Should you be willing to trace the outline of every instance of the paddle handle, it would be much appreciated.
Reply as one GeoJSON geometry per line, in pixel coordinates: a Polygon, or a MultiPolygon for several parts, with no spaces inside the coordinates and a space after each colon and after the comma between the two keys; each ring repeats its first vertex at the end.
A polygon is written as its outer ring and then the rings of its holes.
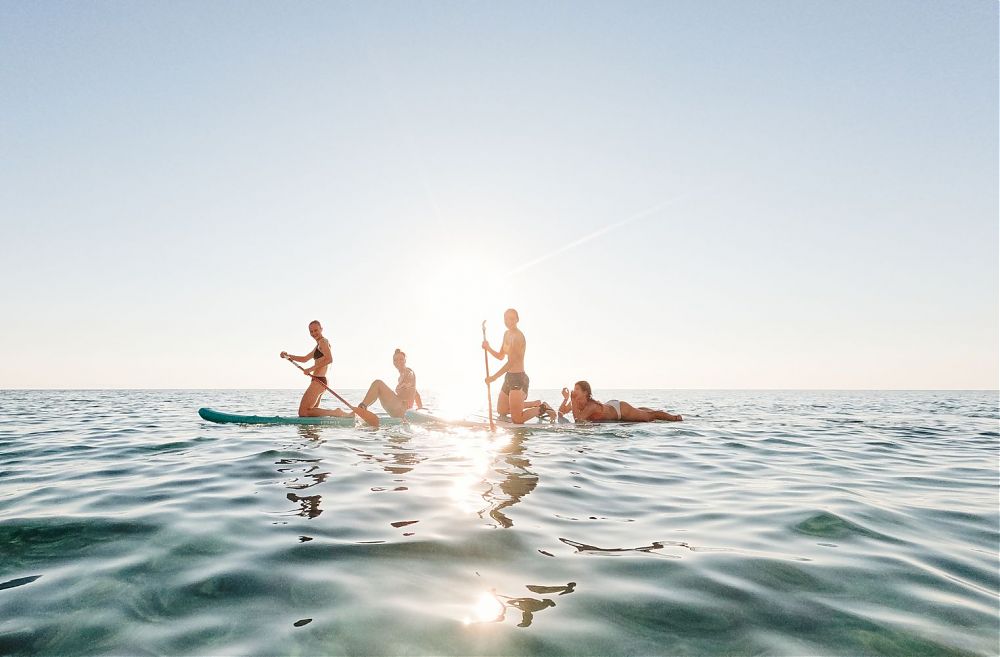
{"type": "MultiPolygon", "coordinates": [[[[484,348],[484,362],[487,380],[488,406],[488,414],[490,427],[491,431],[495,430],[495,424],[493,416],[491,385],[488,380],[490,375],[488,361],[488,353],[484,348]]],[[[486,321],[484,319],[482,325],[482,330],[483,340],[486,341],[485,325],[486,321]]]]}

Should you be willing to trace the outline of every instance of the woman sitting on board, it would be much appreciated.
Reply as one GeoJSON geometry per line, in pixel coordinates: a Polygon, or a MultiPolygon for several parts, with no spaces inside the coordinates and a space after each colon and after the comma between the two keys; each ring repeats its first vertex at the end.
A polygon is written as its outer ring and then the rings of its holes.
{"type": "Polygon", "coordinates": [[[682,416],[644,407],[636,408],[626,402],[617,400],[610,400],[606,403],[593,399],[591,386],[586,380],[577,381],[571,394],[567,388],[562,389],[563,401],[559,409],[559,414],[563,415],[571,411],[575,422],[648,422],[657,420],[682,421],[682,416]]]}
{"type": "Polygon", "coordinates": [[[314,359],[314,366],[302,369],[304,373],[311,377],[311,381],[300,402],[298,413],[299,417],[329,416],[338,417],[350,417],[354,414],[340,409],[327,410],[319,408],[319,404],[327,383],[326,371],[332,360],[330,343],[322,334],[322,326],[318,320],[313,320],[308,326],[311,337],[316,340],[316,349],[311,353],[304,356],[295,356],[282,351],[280,356],[296,362],[306,362],[314,359]]]}
{"type": "Polygon", "coordinates": [[[391,389],[380,379],[373,382],[358,408],[365,409],[377,399],[389,415],[393,417],[403,417],[405,411],[414,407],[422,408],[422,400],[416,388],[416,376],[412,369],[406,367],[406,354],[397,348],[393,355],[393,364],[399,372],[399,377],[395,390],[391,389]]]}

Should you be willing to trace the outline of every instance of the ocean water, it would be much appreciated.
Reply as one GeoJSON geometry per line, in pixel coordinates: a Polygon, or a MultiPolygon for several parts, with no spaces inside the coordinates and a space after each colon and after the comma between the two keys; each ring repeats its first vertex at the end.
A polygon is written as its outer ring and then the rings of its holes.
{"type": "Polygon", "coordinates": [[[998,616],[998,394],[994,392],[832,392],[622,391],[618,397],[683,413],[686,422],[489,432],[402,426],[366,428],[212,425],[196,416],[200,405],[229,411],[290,414],[297,406],[299,391],[7,391],[0,391],[0,654],[127,655],[997,655],[1000,636],[998,616]]]}

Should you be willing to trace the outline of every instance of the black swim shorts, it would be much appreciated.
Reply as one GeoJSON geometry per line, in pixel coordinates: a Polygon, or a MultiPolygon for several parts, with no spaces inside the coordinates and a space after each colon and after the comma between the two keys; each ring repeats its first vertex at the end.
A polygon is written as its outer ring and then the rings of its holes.
{"type": "Polygon", "coordinates": [[[527,396],[529,384],[529,378],[526,373],[522,372],[518,373],[506,373],[503,385],[501,389],[503,393],[508,394],[513,390],[521,390],[527,396]]]}

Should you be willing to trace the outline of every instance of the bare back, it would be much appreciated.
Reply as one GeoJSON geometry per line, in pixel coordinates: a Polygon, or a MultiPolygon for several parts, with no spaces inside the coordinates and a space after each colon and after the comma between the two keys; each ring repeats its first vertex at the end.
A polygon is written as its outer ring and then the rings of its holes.
{"type": "Polygon", "coordinates": [[[580,404],[574,402],[572,406],[572,410],[575,422],[583,422],[588,421],[597,422],[603,420],[606,415],[605,405],[597,400],[589,399],[580,404]]]}
{"type": "Polygon", "coordinates": [[[525,373],[524,362],[526,347],[526,340],[524,334],[516,328],[506,330],[504,335],[503,344],[501,351],[507,354],[509,373],[525,373]]]}

